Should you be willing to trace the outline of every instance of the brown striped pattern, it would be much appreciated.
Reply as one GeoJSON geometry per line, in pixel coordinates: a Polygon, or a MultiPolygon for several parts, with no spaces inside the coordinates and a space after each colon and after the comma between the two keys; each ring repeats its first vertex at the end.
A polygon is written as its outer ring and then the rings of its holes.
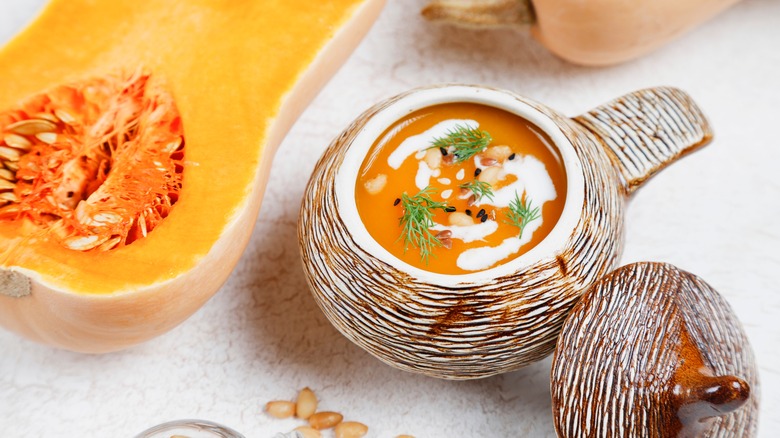
{"type": "Polygon", "coordinates": [[[556,429],[560,437],[635,437],[694,436],[684,433],[672,391],[678,383],[674,375],[684,366],[682,349],[685,342],[692,342],[703,363],[715,376],[736,375],[750,383],[751,395],[746,405],[731,414],[693,425],[706,428],[695,436],[720,437],[754,436],[757,422],[758,388],[757,375],[751,350],[742,328],[727,303],[710,287],[698,278],[670,265],[655,263],[640,263],[618,269],[594,285],[574,308],[560,336],[553,363],[551,388],[556,429]]]}
{"type": "Polygon", "coordinates": [[[479,378],[513,370],[543,358],[551,353],[565,317],[587,287],[614,267],[622,247],[623,217],[626,190],[606,151],[594,134],[567,118],[545,107],[518,97],[553,119],[573,145],[583,165],[585,196],[580,220],[564,247],[559,252],[511,275],[479,284],[465,284],[451,289],[424,282],[378,260],[355,242],[341,216],[335,192],[335,178],[346,152],[365,123],[376,113],[406,95],[402,95],[377,105],[362,115],[330,145],[316,167],[305,193],[299,221],[299,236],[306,275],[315,299],[329,320],[348,338],[386,363],[401,369],[449,379],[479,378]]]}
{"type": "Polygon", "coordinates": [[[576,118],[581,123],[602,139],[620,165],[618,167],[630,193],[640,186],[643,182],[680,156],[693,151],[708,143],[712,137],[712,131],[705,117],[688,95],[677,89],[665,87],[641,90],[620,98],[576,118]]]}

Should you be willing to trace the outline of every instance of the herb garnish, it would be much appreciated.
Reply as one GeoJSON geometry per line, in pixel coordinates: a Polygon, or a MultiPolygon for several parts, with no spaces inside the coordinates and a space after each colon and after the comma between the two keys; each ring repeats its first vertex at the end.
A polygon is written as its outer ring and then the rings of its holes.
{"type": "Polygon", "coordinates": [[[521,238],[526,225],[532,221],[540,218],[540,212],[539,207],[532,208],[532,200],[524,198],[522,201],[516,191],[515,195],[515,199],[510,203],[509,210],[506,214],[508,220],[503,222],[520,228],[518,238],[521,238]]]}
{"type": "Polygon", "coordinates": [[[448,207],[446,202],[439,202],[433,201],[430,195],[437,192],[435,189],[428,186],[413,196],[410,196],[405,193],[401,196],[401,204],[403,208],[403,215],[400,219],[399,223],[403,228],[398,240],[403,240],[405,253],[411,245],[420,249],[421,260],[427,264],[433,248],[442,245],[441,241],[428,229],[434,225],[433,218],[435,209],[439,209],[446,210],[448,207]]]}
{"type": "Polygon", "coordinates": [[[487,198],[488,200],[493,201],[493,193],[491,184],[482,181],[476,180],[472,180],[474,181],[458,185],[462,189],[470,190],[475,196],[475,201],[479,201],[483,197],[487,198]]]}
{"type": "Polygon", "coordinates": [[[490,144],[492,138],[488,132],[464,125],[457,125],[443,137],[438,137],[433,140],[431,148],[441,148],[451,152],[454,156],[454,163],[461,163],[467,160],[481,152],[490,144]]]}

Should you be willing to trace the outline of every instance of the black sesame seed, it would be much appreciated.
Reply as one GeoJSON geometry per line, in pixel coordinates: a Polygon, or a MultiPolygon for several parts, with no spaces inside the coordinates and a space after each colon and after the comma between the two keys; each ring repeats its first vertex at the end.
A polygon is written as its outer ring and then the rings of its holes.
{"type": "Polygon", "coordinates": [[[472,215],[472,211],[470,209],[466,209],[465,212],[468,216],[471,216],[472,215]]]}
{"type": "Polygon", "coordinates": [[[486,216],[486,212],[484,208],[482,210],[481,208],[477,215],[477,217],[486,216]]]}
{"type": "Polygon", "coordinates": [[[482,169],[478,168],[477,168],[474,173],[475,176],[479,176],[482,171],[482,169]]]}
{"type": "Polygon", "coordinates": [[[482,223],[486,222],[488,218],[487,215],[483,215],[480,220],[482,223]]]}
{"type": "Polygon", "coordinates": [[[509,160],[513,160],[516,156],[515,152],[514,154],[513,152],[508,158],[509,160]]]}
{"type": "Polygon", "coordinates": [[[401,201],[401,199],[400,198],[396,198],[393,204],[393,206],[397,206],[401,201]]]}
{"type": "Polygon", "coordinates": [[[456,207],[452,206],[448,206],[450,207],[446,207],[445,210],[447,212],[454,212],[456,211],[456,207]]]}
{"type": "Polygon", "coordinates": [[[439,147],[440,151],[443,156],[447,156],[448,154],[447,150],[443,147],[439,147]]]}

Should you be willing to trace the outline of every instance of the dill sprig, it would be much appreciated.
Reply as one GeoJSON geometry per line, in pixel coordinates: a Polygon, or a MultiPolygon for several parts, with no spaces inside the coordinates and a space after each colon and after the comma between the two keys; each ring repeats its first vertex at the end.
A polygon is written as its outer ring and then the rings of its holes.
{"type": "Polygon", "coordinates": [[[506,223],[518,227],[520,231],[517,238],[521,238],[525,227],[527,225],[531,222],[541,217],[539,207],[532,207],[532,201],[525,196],[522,200],[516,191],[515,198],[510,203],[509,210],[506,214],[508,220],[504,221],[506,223]]]}
{"type": "Polygon", "coordinates": [[[463,189],[470,190],[474,195],[477,201],[484,197],[493,202],[493,193],[491,184],[486,182],[477,180],[473,180],[473,181],[459,185],[459,187],[463,189]]]}
{"type": "Polygon", "coordinates": [[[398,240],[404,240],[404,253],[412,246],[419,248],[422,261],[427,264],[432,251],[435,247],[442,246],[440,240],[430,232],[430,227],[434,226],[433,218],[435,209],[447,210],[447,202],[438,202],[433,200],[430,195],[436,193],[435,189],[428,186],[412,197],[405,193],[400,197],[403,214],[399,221],[402,231],[398,240]]]}
{"type": "Polygon", "coordinates": [[[433,140],[431,148],[443,148],[453,154],[455,163],[461,163],[481,152],[490,144],[492,138],[488,132],[476,128],[472,128],[466,125],[457,125],[442,137],[438,137],[433,140]]]}

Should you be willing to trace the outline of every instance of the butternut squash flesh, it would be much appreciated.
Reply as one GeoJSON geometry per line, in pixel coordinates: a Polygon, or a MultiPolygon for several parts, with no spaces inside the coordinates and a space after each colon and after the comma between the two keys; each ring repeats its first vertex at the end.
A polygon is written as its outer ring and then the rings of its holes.
{"type": "Polygon", "coordinates": [[[117,350],[151,338],[177,325],[203,304],[227,278],[247,242],[255,220],[275,149],[298,114],[362,38],[381,9],[382,0],[289,1],[223,2],[216,0],[167,1],[135,0],[96,2],[85,0],[53,0],[32,25],[0,51],[0,84],[0,110],[14,107],[28,97],[57,86],[117,72],[142,68],[163,82],[177,103],[186,142],[181,191],[174,207],[147,237],[109,251],[75,252],[54,239],[31,237],[26,221],[0,221],[0,324],[29,338],[66,349],[89,352],[117,350]]]}

